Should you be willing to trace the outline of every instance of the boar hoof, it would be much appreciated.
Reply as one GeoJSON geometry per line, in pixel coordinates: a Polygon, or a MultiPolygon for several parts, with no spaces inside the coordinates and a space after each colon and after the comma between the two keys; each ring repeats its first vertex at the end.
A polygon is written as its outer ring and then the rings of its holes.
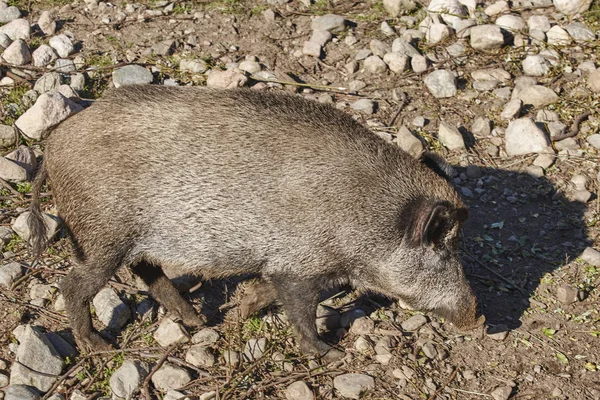
{"type": "Polygon", "coordinates": [[[184,325],[188,326],[189,327],[200,327],[205,325],[206,323],[206,317],[193,313],[194,314],[182,315],[181,314],[181,319],[184,325]]]}
{"type": "Polygon", "coordinates": [[[344,352],[336,349],[333,347],[323,342],[320,341],[316,344],[309,343],[305,342],[300,344],[300,347],[303,353],[313,355],[317,357],[322,359],[328,363],[334,362],[339,360],[345,356],[344,352]]]}

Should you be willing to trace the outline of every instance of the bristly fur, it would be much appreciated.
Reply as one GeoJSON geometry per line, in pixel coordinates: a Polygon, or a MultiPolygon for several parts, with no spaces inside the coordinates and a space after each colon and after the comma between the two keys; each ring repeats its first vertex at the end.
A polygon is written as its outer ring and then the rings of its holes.
{"type": "Polygon", "coordinates": [[[103,342],[92,329],[88,302],[121,266],[128,266],[148,284],[151,294],[171,311],[181,316],[186,324],[199,325],[203,322],[177,293],[163,271],[200,274],[204,279],[251,274],[259,276],[265,299],[255,298],[246,301],[248,313],[277,297],[297,331],[303,351],[320,352],[328,348],[316,335],[315,317],[320,290],[341,282],[394,297],[409,299],[415,308],[438,310],[466,324],[474,320],[475,299],[462,273],[455,241],[460,223],[453,215],[465,206],[454,189],[438,174],[397,147],[388,144],[346,114],[333,107],[286,94],[263,93],[250,90],[219,90],[195,87],[166,87],[150,85],[126,87],[110,91],[92,106],[60,124],[46,141],[44,167],[34,183],[34,251],[41,249],[43,228],[39,219],[39,192],[46,173],[52,184],[56,206],[80,254],[78,264],[60,284],[78,344],[98,348],[103,342]],[[406,234],[421,238],[419,245],[407,245],[406,234]]]}
{"type": "Polygon", "coordinates": [[[40,194],[44,183],[47,177],[47,173],[43,162],[38,170],[32,185],[32,199],[30,207],[30,215],[28,219],[28,223],[30,231],[30,239],[29,244],[31,253],[36,259],[40,257],[46,246],[47,238],[47,232],[48,228],[45,221],[40,205],[40,194]]]}

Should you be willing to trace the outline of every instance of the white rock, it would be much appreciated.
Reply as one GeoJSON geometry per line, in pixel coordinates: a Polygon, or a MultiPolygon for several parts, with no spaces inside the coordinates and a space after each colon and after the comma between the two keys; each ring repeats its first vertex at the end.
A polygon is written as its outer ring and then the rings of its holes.
{"type": "Polygon", "coordinates": [[[500,14],[506,13],[510,11],[510,9],[509,5],[506,1],[502,0],[503,1],[498,1],[490,5],[484,9],[484,13],[489,16],[494,16],[500,14]]]}
{"type": "Polygon", "coordinates": [[[0,34],[5,33],[12,41],[21,39],[24,40],[29,39],[31,30],[29,22],[25,19],[20,18],[12,21],[7,24],[0,27],[0,34]]]}
{"type": "Polygon", "coordinates": [[[367,375],[354,373],[335,376],[333,383],[334,387],[343,397],[353,399],[360,399],[362,394],[367,391],[375,388],[375,383],[373,378],[367,375]]]}
{"type": "Polygon", "coordinates": [[[244,351],[244,355],[247,361],[251,361],[260,359],[263,355],[266,350],[267,346],[267,338],[260,338],[258,339],[251,339],[246,343],[244,351]]]}
{"type": "Polygon", "coordinates": [[[495,69],[479,69],[472,72],[471,75],[472,78],[477,81],[484,81],[495,80],[500,82],[507,83],[511,80],[512,77],[510,73],[502,69],[497,68],[495,69]]]}
{"type": "Polygon", "coordinates": [[[239,72],[232,70],[220,71],[216,70],[212,70],[208,76],[207,81],[207,87],[229,89],[243,86],[247,83],[248,79],[246,76],[239,72]]]}
{"type": "Polygon", "coordinates": [[[548,44],[552,45],[561,46],[565,46],[571,44],[572,40],[570,36],[566,30],[559,26],[555,25],[546,33],[547,39],[548,44]]]}
{"type": "Polygon", "coordinates": [[[50,12],[46,10],[42,12],[38,20],[38,26],[46,36],[51,36],[55,34],[57,27],[56,23],[50,12]]]}
{"type": "Polygon", "coordinates": [[[261,67],[259,62],[255,61],[247,60],[245,60],[240,63],[238,68],[243,71],[245,71],[251,74],[253,74],[261,71],[261,67]]]}
{"type": "Polygon", "coordinates": [[[600,134],[592,134],[586,138],[586,141],[593,147],[597,149],[600,149],[600,134]]]}
{"type": "Polygon", "coordinates": [[[394,18],[400,16],[404,12],[409,12],[414,10],[417,6],[414,0],[383,0],[383,5],[385,9],[390,15],[390,16],[394,18]]]}
{"type": "Polygon", "coordinates": [[[21,17],[21,13],[17,7],[13,6],[11,6],[4,8],[0,8],[0,23],[6,23],[12,21],[21,17]]]}
{"type": "MultiPolygon", "coordinates": [[[[4,125],[0,125],[0,148],[6,148],[14,146],[16,142],[16,137],[14,129],[12,126],[4,125]]],[[[0,168],[0,176],[2,173],[2,168],[0,168]]]]}
{"type": "Polygon", "coordinates": [[[465,148],[464,138],[457,128],[445,122],[441,121],[439,127],[438,134],[438,138],[442,144],[450,150],[454,150],[458,149],[465,148]]]}
{"type": "Polygon", "coordinates": [[[377,56],[381,58],[387,53],[390,52],[390,46],[386,43],[380,40],[374,39],[370,41],[369,46],[370,51],[371,50],[372,54],[377,56]]]}
{"type": "Polygon", "coordinates": [[[515,86],[513,93],[512,98],[518,98],[522,100],[525,105],[530,104],[537,108],[542,107],[555,102],[559,100],[558,95],[552,90],[543,86],[537,85],[531,85],[517,91],[515,86]]]}
{"type": "Polygon", "coordinates": [[[505,132],[505,143],[506,153],[510,156],[520,155],[532,153],[542,153],[550,144],[549,140],[544,132],[538,128],[534,121],[530,118],[520,118],[510,122],[505,132]]]}
{"type": "Polygon", "coordinates": [[[569,35],[578,43],[582,43],[591,41],[595,40],[596,36],[594,32],[587,26],[583,23],[579,22],[573,22],[567,25],[566,29],[569,35]]]}
{"type": "Polygon", "coordinates": [[[12,384],[3,389],[4,400],[39,400],[40,398],[39,392],[36,389],[26,385],[12,384]]]}
{"type": "Polygon", "coordinates": [[[591,91],[596,93],[600,93],[600,68],[599,68],[589,74],[587,80],[587,84],[591,91]]]}
{"type": "Polygon", "coordinates": [[[115,291],[112,288],[108,287],[103,289],[94,297],[92,302],[96,311],[96,314],[99,320],[103,322],[106,327],[113,330],[121,329],[127,322],[131,315],[129,308],[122,301],[115,291]]]}
{"type": "Polygon", "coordinates": [[[333,36],[332,33],[326,30],[321,30],[319,31],[313,31],[313,32],[309,41],[315,43],[319,44],[321,47],[325,46],[328,42],[332,40],[333,36]]]}
{"type": "Polygon", "coordinates": [[[387,72],[387,66],[385,62],[378,56],[373,55],[366,58],[364,62],[364,66],[366,71],[372,74],[381,74],[387,72]]]}
{"type": "Polygon", "coordinates": [[[523,70],[527,75],[534,76],[543,76],[547,74],[550,69],[544,57],[539,55],[528,55],[523,61],[522,66],[523,64],[523,70]]]}
{"type": "Polygon", "coordinates": [[[218,332],[211,328],[204,328],[193,335],[191,339],[192,343],[205,346],[213,344],[218,341],[220,337],[218,332]]]}
{"type": "Polygon", "coordinates": [[[343,31],[345,28],[345,21],[344,17],[338,15],[330,14],[319,16],[314,18],[311,24],[312,31],[322,30],[326,30],[334,33],[343,31]]]}
{"type": "Polygon", "coordinates": [[[512,388],[509,386],[503,386],[505,387],[500,387],[494,390],[491,394],[493,400],[508,400],[512,392],[512,388]]]}
{"type": "Polygon", "coordinates": [[[582,260],[591,265],[596,267],[600,267],[600,252],[591,247],[587,247],[584,251],[581,256],[580,256],[582,260]]]}
{"type": "Polygon", "coordinates": [[[41,76],[36,82],[34,86],[34,90],[38,93],[41,94],[57,89],[62,83],[62,75],[57,72],[48,72],[41,76]]]}
{"type": "Polygon", "coordinates": [[[404,38],[396,38],[392,44],[392,53],[398,53],[403,54],[411,58],[416,56],[420,56],[419,51],[413,46],[404,38]]]}
{"type": "Polygon", "coordinates": [[[23,40],[20,39],[13,42],[6,48],[2,54],[2,59],[4,59],[7,63],[19,66],[29,64],[32,58],[31,53],[27,45],[23,40]]]}
{"type": "Polygon", "coordinates": [[[28,174],[27,170],[13,161],[5,158],[6,157],[0,157],[0,177],[6,181],[13,182],[25,182],[28,178],[28,174]]]}
{"type": "Polygon", "coordinates": [[[114,396],[125,399],[131,399],[135,394],[139,392],[141,386],[145,378],[148,374],[148,366],[136,360],[126,360],[112,375],[109,380],[110,388],[114,396]]]}
{"type": "Polygon", "coordinates": [[[455,31],[458,38],[466,38],[470,36],[471,29],[470,28],[477,25],[476,21],[472,19],[462,19],[453,24],[453,27],[455,31]]]}
{"type": "Polygon", "coordinates": [[[170,389],[177,389],[183,387],[192,380],[191,376],[187,369],[179,367],[166,363],[152,376],[151,380],[156,388],[162,391],[166,391],[170,389]]]}
{"type": "Polygon", "coordinates": [[[235,367],[240,363],[240,356],[238,352],[231,350],[224,350],[222,355],[223,361],[224,359],[225,364],[230,366],[235,367]]]}
{"type": "Polygon", "coordinates": [[[470,46],[477,50],[486,51],[500,49],[504,44],[504,37],[499,26],[495,25],[491,25],[486,25],[472,26],[470,34],[470,46]]]}
{"type": "Polygon", "coordinates": [[[112,74],[113,83],[116,88],[127,85],[140,84],[148,84],[153,81],[153,77],[152,73],[145,68],[139,65],[128,65],[123,67],[116,69],[112,74]]]}
{"type": "Polygon", "coordinates": [[[403,54],[390,52],[384,55],[383,60],[388,66],[391,71],[395,73],[399,74],[405,71],[407,67],[409,61],[409,57],[403,54]]]}
{"type": "Polygon", "coordinates": [[[32,53],[33,65],[37,67],[43,67],[50,64],[56,60],[57,56],[54,50],[49,46],[45,44],[42,44],[32,53]]]}
{"type": "Polygon", "coordinates": [[[287,400],[314,400],[315,396],[306,383],[302,381],[296,381],[287,387],[285,394],[287,400]]]}
{"type": "Polygon", "coordinates": [[[429,28],[426,33],[426,39],[429,44],[436,44],[441,42],[451,36],[453,32],[451,28],[444,24],[438,23],[433,23],[429,28]]]}
{"type": "Polygon", "coordinates": [[[60,57],[65,58],[69,56],[74,51],[74,47],[70,38],[64,34],[60,34],[52,37],[49,41],[49,45],[54,49],[55,49],[57,53],[60,57]]]}
{"type": "Polygon", "coordinates": [[[538,30],[544,32],[544,33],[550,30],[551,26],[548,17],[544,15],[533,15],[528,18],[528,26],[530,30],[538,30]]]}
{"type": "Polygon", "coordinates": [[[55,71],[62,73],[70,73],[74,72],[78,69],[77,68],[73,60],[69,59],[64,59],[60,58],[56,60],[54,67],[55,71]]]}
{"type": "Polygon", "coordinates": [[[185,361],[197,367],[201,367],[208,368],[212,367],[216,361],[215,356],[213,352],[210,348],[203,345],[192,345],[188,350],[185,357],[185,361]]]}
{"type": "Polygon", "coordinates": [[[12,43],[12,39],[10,39],[6,33],[0,33],[0,50],[2,50],[6,48],[12,43]]]}
{"type": "Polygon", "coordinates": [[[395,36],[397,34],[396,33],[393,27],[391,27],[387,21],[383,21],[380,26],[380,29],[383,34],[389,37],[395,36]]]}
{"type": "Polygon", "coordinates": [[[376,103],[369,99],[363,99],[365,98],[357,100],[353,103],[352,103],[351,107],[352,109],[363,113],[368,115],[373,113],[375,111],[376,103]]]}
{"type": "Polygon", "coordinates": [[[432,0],[427,8],[431,16],[432,15],[439,15],[448,25],[453,25],[456,20],[461,19],[461,16],[466,16],[467,12],[466,8],[456,0],[432,0]]]}
{"type": "Polygon", "coordinates": [[[153,336],[156,341],[163,347],[167,347],[173,344],[182,343],[186,343],[190,340],[189,336],[185,330],[180,324],[175,322],[168,318],[164,318],[155,332],[153,336]]]}
{"type": "Polygon", "coordinates": [[[423,153],[424,147],[422,143],[418,138],[414,136],[408,128],[402,125],[398,131],[394,143],[413,157],[416,158],[420,156],[423,153]]]}
{"type": "Polygon", "coordinates": [[[554,6],[561,12],[567,15],[573,15],[585,12],[589,9],[591,5],[593,0],[553,0],[554,6]]]}
{"type": "Polygon", "coordinates": [[[495,24],[504,29],[509,31],[516,32],[525,31],[527,26],[525,22],[521,16],[515,15],[503,15],[496,19],[495,24]]]}
{"type": "Polygon", "coordinates": [[[18,262],[13,262],[5,265],[0,266],[0,286],[4,286],[5,288],[9,288],[15,280],[20,278],[24,274],[24,269],[18,262]]]}
{"type": "Polygon", "coordinates": [[[82,107],[57,92],[50,92],[40,95],[35,104],[16,120],[15,124],[22,132],[26,136],[32,139],[38,140],[42,138],[49,128],[57,124],[76,112],[80,111],[82,107]]]}
{"type": "Polygon", "coordinates": [[[207,63],[203,60],[199,59],[192,60],[180,60],[180,70],[183,72],[202,73],[206,72],[209,68],[207,63]]]}
{"type": "Polygon", "coordinates": [[[509,120],[519,117],[522,107],[522,101],[519,99],[513,99],[507,103],[502,111],[500,116],[502,119],[509,120]]]}
{"type": "Polygon", "coordinates": [[[429,74],[424,78],[424,82],[427,87],[433,96],[437,98],[445,98],[454,96],[457,92],[456,79],[454,75],[451,71],[440,69],[433,72],[429,74]]]}
{"type": "Polygon", "coordinates": [[[428,68],[429,67],[427,58],[421,55],[418,55],[411,58],[411,67],[415,73],[420,73],[425,72],[428,68]]]}
{"type": "MultiPolygon", "coordinates": [[[[16,219],[12,225],[12,229],[25,241],[29,240],[30,232],[29,227],[27,222],[30,215],[30,211],[26,211],[21,214],[16,219]]],[[[59,220],[57,217],[50,214],[44,213],[44,219],[47,229],[47,239],[50,240],[54,236],[58,229],[59,224],[59,220]]]]}
{"type": "Polygon", "coordinates": [[[320,44],[313,42],[309,41],[305,41],[303,47],[302,52],[304,55],[308,55],[313,57],[320,58],[322,55],[322,47],[320,44]]]}

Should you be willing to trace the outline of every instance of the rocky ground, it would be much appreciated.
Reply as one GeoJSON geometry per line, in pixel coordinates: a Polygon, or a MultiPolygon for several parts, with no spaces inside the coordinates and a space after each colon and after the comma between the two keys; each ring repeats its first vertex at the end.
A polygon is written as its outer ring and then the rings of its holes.
{"type": "Polygon", "coordinates": [[[583,0],[456,1],[370,0],[252,0],[107,2],[70,0],[0,0],[0,217],[0,387],[3,399],[179,398],[218,399],[284,398],[289,400],[346,398],[385,399],[600,399],[600,259],[597,223],[599,219],[600,85],[600,3],[583,0]],[[172,321],[127,271],[122,271],[93,299],[94,323],[119,349],[82,355],[75,349],[57,284],[70,268],[69,246],[52,211],[51,185],[43,196],[48,223],[58,236],[38,263],[28,255],[26,222],[32,175],[41,157],[48,128],[92,103],[108,87],[136,83],[225,87],[249,86],[257,90],[285,90],[344,109],[385,139],[416,156],[426,148],[440,153],[457,167],[453,181],[471,208],[461,248],[465,268],[489,323],[487,331],[461,335],[442,320],[403,309],[389,300],[358,294],[347,288],[325,295],[319,310],[319,328],[345,348],[347,357],[330,365],[300,355],[284,315],[275,308],[249,320],[240,320],[237,305],[244,281],[187,282],[192,303],[202,304],[210,326],[195,333],[172,321]]]}

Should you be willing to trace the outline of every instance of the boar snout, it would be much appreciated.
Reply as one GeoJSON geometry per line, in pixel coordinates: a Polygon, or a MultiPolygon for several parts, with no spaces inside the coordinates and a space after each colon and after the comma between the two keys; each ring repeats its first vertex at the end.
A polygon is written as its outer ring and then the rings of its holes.
{"type": "Polygon", "coordinates": [[[484,325],[486,320],[485,316],[478,314],[477,300],[473,294],[470,294],[468,298],[463,302],[458,304],[456,309],[446,313],[442,312],[441,314],[450,320],[459,330],[464,332],[476,329],[484,325]]]}

